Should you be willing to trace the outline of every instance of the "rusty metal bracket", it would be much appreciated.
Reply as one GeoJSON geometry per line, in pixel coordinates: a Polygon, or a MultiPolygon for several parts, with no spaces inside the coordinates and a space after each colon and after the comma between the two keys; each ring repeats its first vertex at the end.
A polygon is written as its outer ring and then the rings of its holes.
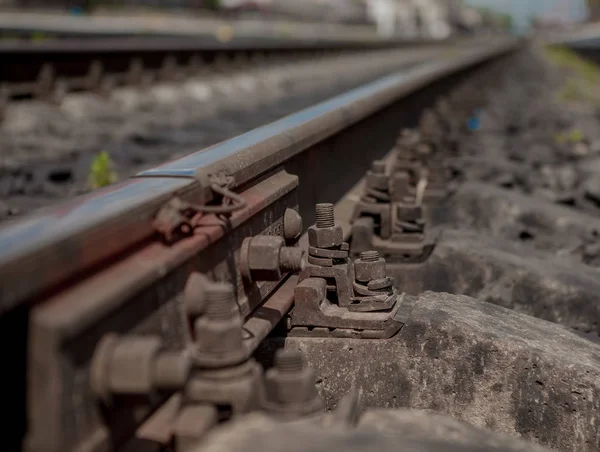
{"type": "Polygon", "coordinates": [[[393,279],[386,275],[386,264],[376,251],[365,251],[353,262],[350,258],[348,244],[344,242],[341,227],[335,223],[333,204],[316,204],[316,224],[308,229],[309,254],[305,268],[301,271],[299,282],[294,291],[295,305],[291,313],[289,328],[306,327],[311,331],[315,328],[326,328],[332,330],[354,330],[353,337],[357,335],[386,336],[392,335],[399,330],[400,324],[393,319],[399,305],[399,294],[393,286],[393,279]]]}
{"type": "MultiPolygon", "coordinates": [[[[407,163],[407,167],[393,166],[391,175],[387,173],[386,165],[380,161],[375,161],[365,177],[366,186],[360,201],[356,203],[352,220],[352,244],[351,255],[356,256],[365,251],[376,250],[386,259],[403,262],[422,262],[430,255],[437,240],[437,235],[427,230],[423,212],[423,203],[431,186],[430,183],[428,169],[417,160],[412,159],[419,148],[421,144],[417,133],[404,129],[398,139],[396,150],[396,164],[407,163]],[[412,166],[414,161],[416,166],[412,166]]],[[[433,192],[441,192],[435,186],[433,192]]]]}
{"type": "Polygon", "coordinates": [[[184,201],[177,197],[174,197],[161,207],[155,217],[153,222],[153,226],[169,244],[179,237],[188,235],[192,233],[199,219],[205,214],[218,214],[227,215],[246,207],[246,200],[235,192],[231,191],[231,187],[235,186],[235,181],[233,177],[221,174],[211,176],[210,181],[210,186],[213,192],[223,197],[220,205],[200,205],[184,201]]]}
{"type": "MultiPolygon", "coordinates": [[[[362,211],[360,215],[352,224],[352,238],[351,255],[356,256],[365,251],[372,250],[378,251],[383,258],[398,263],[417,263],[425,261],[432,253],[439,235],[437,231],[426,229],[426,225],[421,218],[413,218],[408,221],[401,221],[394,214],[391,228],[388,224],[386,228],[378,224],[373,216],[366,216],[362,211]],[[392,233],[385,238],[380,231],[392,229],[392,233]]],[[[391,204],[388,208],[388,212],[395,207],[397,211],[402,210],[402,206],[391,204]]],[[[388,214],[382,218],[387,219],[392,214],[388,214]]],[[[361,203],[356,206],[360,209],[361,203]]],[[[409,206],[413,208],[418,206],[409,206]]],[[[366,211],[372,212],[372,209],[366,211]]]]}

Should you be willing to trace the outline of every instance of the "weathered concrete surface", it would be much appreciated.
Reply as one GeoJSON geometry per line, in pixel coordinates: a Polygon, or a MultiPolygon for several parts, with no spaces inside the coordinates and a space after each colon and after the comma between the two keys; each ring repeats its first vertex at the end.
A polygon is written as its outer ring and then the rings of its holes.
{"type": "Polygon", "coordinates": [[[319,389],[329,408],[354,385],[364,389],[365,405],[373,407],[408,407],[446,413],[475,425],[537,442],[562,451],[592,452],[600,449],[600,347],[558,325],[466,297],[427,292],[419,297],[404,327],[397,336],[389,340],[342,340],[318,338],[280,338],[269,341],[260,352],[260,360],[268,361],[275,348],[283,345],[301,350],[319,377],[319,389]]]}
{"type": "Polygon", "coordinates": [[[283,423],[261,414],[253,414],[227,425],[211,434],[203,444],[194,450],[210,452],[226,452],[247,451],[249,443],[253,445],[253,449],[268,452],[304,452],[308,450],[315,452],[346,452],[372,450],[384,452],[459,452],[501,452],[542,452],[548,449],[476,428],[451,418],[413,410],[386,410],[376,409],[368,411],[362,415],[356,428],[351,429],[335,424],[327,416],[315,420],[283,423]]]}
{"type": "Polygon", "coordinates": [[[600,335],[600,275],[597,270],[579,263],[550,259],[548,254],[525,247],[522,243],[493,238],[465,230],[444,230],[432,254],[425,263],[418,265],[395,264],[389,261],[387,265],[388,272],[395,280],[395,285],[399,290],[415,295],[427,290],[466,295],[588,333],[594,332],[600,335]]]}

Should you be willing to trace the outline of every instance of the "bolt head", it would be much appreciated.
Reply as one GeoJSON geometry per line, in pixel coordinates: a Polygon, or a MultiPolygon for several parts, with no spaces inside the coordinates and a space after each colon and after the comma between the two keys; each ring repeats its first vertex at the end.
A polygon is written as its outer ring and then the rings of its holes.
{"type": "Polygon", "coordinates": [[[326,228],[318,228],[314,225],[308,228],[308,233],[309,245],[318,248],[332,248],[341,246],[344,241],[342,226],[335,225],[337,226],[326,228]]]}
{"type": "Polygon", "coordinates": [[[256,236],[251,241],[248,252],[248,265],[251,272],[253,280],[262,281],[280,280],[282,276],[280,266],[280,251],[284,244],[284,239],[279,236],[256,236]]]}
{"type": "Polygon", "coordinates": [[[184,289],[184,300],[188,315],[194,316],[200,316],[204,311],[206,302],[205,289],[210,282],[206,276],[200,273],[194,272],[189,276],[184,289]]]}
{"type": "Polygon", "coordinates": [[[299,213],[292,209],[287,208],[284,214],[284,234],[285,240],[289,242],[293,242],[297,241],[300,237],[302,233],[303,225],[302,218],[299,213]]]}

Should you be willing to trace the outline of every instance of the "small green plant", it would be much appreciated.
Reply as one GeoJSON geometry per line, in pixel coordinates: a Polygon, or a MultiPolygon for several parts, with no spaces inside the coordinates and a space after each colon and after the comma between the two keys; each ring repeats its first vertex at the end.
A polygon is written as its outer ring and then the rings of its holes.
{"type": "Polygon", "coordinates": [[[572,143],[579,143],[583,141],[584,137],[583,132],[579,129],[572,129],[568,135],[569,135],[569,141],[572,143]]]}
{"type": "Polygon", "coordinates": [[[113,164],[108,153],[106,152],[100,152],[93,160],[91,165],[89,179],[89,184],[92,189],[96,189],[107,186],[116,182],[117,180],[117,175],[113,170],[113,164]]]}
{"type": "Polygon", "coordinates": [[[49,39],[49,35],[44,32],[40,31],[34,31],[31,35],[31,40],[37,42],[39,41],[43,41],[49,39]]]}
{"type": "Polygon", "coordinates": [[[571,129],[570,131],[559,133],[555,133],[553,136],[554,141],[558,144],[575,144],[580,143],[585,139],[583,132],[579,129],[571,129]]]}

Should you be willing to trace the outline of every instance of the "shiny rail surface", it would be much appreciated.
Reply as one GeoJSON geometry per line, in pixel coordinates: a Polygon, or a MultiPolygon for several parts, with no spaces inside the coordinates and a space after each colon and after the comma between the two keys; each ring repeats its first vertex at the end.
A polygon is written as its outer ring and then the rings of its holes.
{"type": "MultiPolygon", "coordinates": [[[[400,121],[414,122],[420,108],[431,101],[458,77],[518,49],[521,41],[510,38],[455,44],[441,57],[390,75],[245,134],[142,173],[129,180],[29,216],[0,229],[0,311],[5,323],[27,335],[26,345],[10,348],[26,362],[27,371],[15,373],[14,381],[26,375],[27,413],[26,451],[97,451],[118,449],[136,435],[147,441],[166,444],[173,435],[186,438],[186,411],[181,412],[180,425],[169,422],[179,403],[169,398],[184,380],[186,355],[164,355],[166,367],[159,366],[152,373],[153,382],[131,380],[129,373],[106,378],[111,360],[146,357],[165,347],[184,350],[191,336],[204,334],[200,327],[191,327],[185,311],[194,311],[196,301],[204,284],[198,274],[233,283],[244,333],[242,355],[233,359],[248,359],[293,306],[298,278],[280,274],[278,269],[262,269],[261,277],[245,266],[252,246],[246,238],[262,236],[254,246],[281,247],[283,242],[307,243],[306,227],[315,221],[314,204],[340,201],[362,176],[372,160],[383,157],[393,145],[400,121]],[[196,209],[193,232],[171,240],[169,236],[183,211],[196,209]],[[161,336],[161,348],[151,341],[128,344],[117,354],[114,333],[161,336]],[[111,391],[125,388],[138,395],[150,389],[153,397],[142,402],[137,397],[111,399],[111,391]],[[230,208],[230,215],[218,214],[230,208]]],[[[211,411],[192,411],[193,424],[211,426],[216,414],[211,411]]],[[[296,248],[290,246],[280,264],[283,269],[298,269],[296,248]]],[[[343,233],[348,236],[352,206],[338,205],[343,233]]],[[[400,318],[408,314],[400,309],[393,313],[400,318]]],[[[325,221],[322,214],[316,213],[317,221],[325,221]]]]}

